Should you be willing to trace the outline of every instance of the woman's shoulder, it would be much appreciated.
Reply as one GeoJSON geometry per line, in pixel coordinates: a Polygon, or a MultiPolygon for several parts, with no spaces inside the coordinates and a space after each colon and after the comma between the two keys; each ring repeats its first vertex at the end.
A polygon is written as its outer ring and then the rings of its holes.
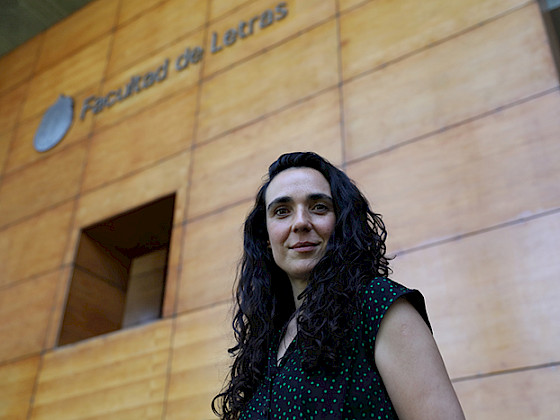
{"type": "Polygon", "coordinates": [[[362,288],[362,292],[364,295],[373,294],[387,294],[395,296],[412,290],[403,285],[389,278],[380,276],[378,277],[374,277],[364,284],[362,288]]]}
{"type": "Polygon", "coordinates": [[[427,324],[430,325],[427,314],[424,297],[418,290],[409,288],[397,282],[385,277],[375,277],[362,287],[360,295],[362,312],[362,315],[374,322],[375,326],[374,329],[377,330],[384,315],[394,302],[402,298],[407,300],[420,314],[427,324]]]}
{"type": "Polygon", "coordinates": [[[403,296],[414,295],[418,295],[423,298],[419,290],[411,289],[401,284],[386,277],[374,277],[362,286],[360,293],[362,301],[366,304],[369,302],[384,304],[389,304],[403,296]]]}

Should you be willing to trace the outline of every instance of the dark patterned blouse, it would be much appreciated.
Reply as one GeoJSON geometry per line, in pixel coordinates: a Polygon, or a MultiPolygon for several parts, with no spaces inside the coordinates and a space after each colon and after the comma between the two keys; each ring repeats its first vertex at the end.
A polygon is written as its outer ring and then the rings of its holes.
{"type": "Polygon", "coordinates": [[[303,419],[308,420],[329,419],[398,419],[374,361],[374,343],[383,317],[391,304],[401,297],[405,297],[418,311],[429,326],[423,296],[416,290],[411,290],[386,278],[376,278],[361,292],[362,309],[354,328],[350,334],[340,369],[321,369],[308,374],[301,368],[301,353],[297,346],[297,337],[290,345],[280,363],[276,364],[279,336],[269,350],[268,373],[243,412],[239,419],[275,419],[290,420],[303,419]]]}

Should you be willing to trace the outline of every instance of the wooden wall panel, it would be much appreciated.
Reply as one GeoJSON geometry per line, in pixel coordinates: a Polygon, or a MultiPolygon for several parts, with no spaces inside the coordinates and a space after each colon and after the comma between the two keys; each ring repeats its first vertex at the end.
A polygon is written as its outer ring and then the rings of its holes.
{"type": "Polygon", "coordinates": [[[12,139],[16,134],[13,132],[6,132],[1,134],[0,135],[0,180],[3,174],[10,146],[12,139]]]}
{"type": "Polygon", "coordinates": [[[0,236],[0,286],[5,286],[14,282],[58,268],[61,264],[68,238],[67,233],[70,227],[74,203],[69,202],[62,205],[43,212],[20,223],[11,226],[2,230],[0,236]]]}
{"type": "MultiPolygon", "coordinates": [[[[347,79],[429,45],[485,21],[522,4],[526,4],[528,0],[468,0],[457,2],[452,2],[445,0],[435,0],[419,2],[415,0],[375,0],[355,9],[341,18],[341,38],[343,69],[343,78],[347,79]]],[[[348,5],[342,4],[343,9],[348,5]]]]}
{"type": "Polygon", "coordinates": [[[28,83],[23,83],[18,86],[10,90],[0,94],[0,133],[8,132],[14,129],[18,117],[27,92],[28,83]]]}
{"type": "Polygon", "coordinates": [[[242,225],[251,206],[251,202],[246,202],[239,205],[187,224],[183,252],[181,279],[179,290],[179,302],[177,310],[179,313],[192,310],[231,299],[237,264],[242,252],[242,225]]]}
{"type": "Polygon", "coordinates": [[[560,388],[560,369],[557,365],[551,367],[539,368],[460,382],[454,384],[467,418],[481,420],[547,420],[556,418],[560,412],[560,400],[557,395],[560,388]]]}
{"type": "Polygon", "coordinates": [[[27,120],[21,123],[17,126],[15,135],[11,145],[10,150],[5,169],[7,173],[18,169],[24,166],[58,153],[70,145],[85,139],[91,130],[93,118],[89,113],[84,120],[79,120],[76,116],[83,100],[91,95],[97,93],[98,87],[93,86],[78,94],[74,95],[75,107],[75,118],[67,133],[59,144],[53,148],[45,152],[37,152],[33,145],[35,134],[44,115],[38,115],[27,120]]]}
{"type": "Polygon", "coordinates": [[[135,115],[108,129],[97,133],[92,139],[88,157],[88,162],[82,187],[84,191],[96,188],[130,173],[135,172],[150,166],[167,157],[189,148],[191,141],[193,129],[197,89],[195,88],[174,97],[135,115]]]}
{"type": "Polygon", "coordinates": [[[0,290],[0,319],[4,320],[0,325],[0,363],[32,354],[38,354],[43,348],[45,340],[45,335],[51,312],[56,289],[59,281],[60,275],[59,271],[55,271],[46,275],[13,284],[0,290]]]}
{"type": "Polygon", "coordinates": [[[0,58],[0,92],[5,92],[25,80],[32,76],[38,56],[41,47],[44,39],[44,33],[41,33],[23,44],[19,47],[6,55],[0,58]]]}
{"type": "Polygon", "coordinates": [[[27,167],[20,171],[12,173],[4,178],[0,190],[0,226],[4,226],[24,217],[32,215],[51,206],[73,197],[78,193],[86,151],[84,144],[78,144],[56,155],[27,167]]]}
{"type": "MultiPolygon", "coordinates": [[[[121,89],[126,93],[126,86],[131,82],[131,78],[137,76],[144,76],[149,72],[158,72],[158,76],[163,77],[163,69],[159,72],[167,58],[169,61],[166,78],[150,87],[133,94],[125,100],[119,102],[97,114],[95,120],[96,130],[121,122],[125,118],[151,106],[156,106],[162,99],[193,87],[199,80],[201,62],[192,64],[180,71],[175,68],[177,59],[188,47],[193,48],[202,44],[204,31],[197,31],[189,36],[173,43],[164,49],[112,76],[104,82],[102,95],[107,95],[113,90],[121,89]]],[[[87,114],[92,113],[88,110],[87,114]]]]}
{"type": "Polygon", "coordinates": [[[256,0],[210,0],[210,20],[214,20],[219,18],[227,13],[240,8],[255,1],[256,0]]]}
{"type": "Polygon", "coordinates": [[[102,338],[87,341],[51,352],[45,355],[38,382],[37,390],[30,419],[34,420],[55,418],[60,420],[80,418],[141,419],[161,419],[170,343],[171,321],[161,321],[148,326],[115,333],[102,338]]]}
{"type": "MultiPolygon", "coordinates": [[[[164,161],[143,171],[122,179],[99,189],[81,195],[75,223],[75,227],[86,227],[92,224],[142,205],[159,198],[185,188],[188,181],[189,153],[186,152],[164,161]]],[[[181,215],[185,208],[176,208],[181,215]]]]}
{"type": "Polygon", "coordinates": [[[72,96],[90,87],[99,85],[106,66],[106,57],[110,47],[111,36],[105,36],[39,74],[31,80],[26,101],[22,113],[22,119],[27,119],[44,111],[53,104],[61,94],[72,96]]]}
{"type": "Polygon", "coordinates": [[[523,214],[532,214],[556,208],[560,205],[560,193],[556,181],[560,175],[560,167],[557,163],[560,147],[557,140],[560,124],[555,116],[560,104],[560,94],[553,93],[444,132],[418,142],[373,157],[349,166],[348,174],[358,181],[378,212],[384,215],[390,231],[389,244],[391,250],[396,251],[474,231],[519,218],[523,214]]]}
{"type": "Polygon", "coordinates": [[[163,285],[165,278],[166,271],[167,253],[167,249],[161,249],[133,259],[131,264],[123,319],[122,324],[123,328],[142,324],[158,318],[160,315],[160,308],[163,296],[163,285]]]}
{"type": "Polygon", "coordinates": [[[120,6],[118,20],[118,24],[122,25],[129,21],[140,16],[161,3],[167,0],[146,0],[139,2],[136,0],[120,0],[120,6]]]}
{"type": "Polygon", "coordinates": [[[0,418],[12,420],[26,420],[40,359],[39,357],[33,357],[28,359],[5,365],[0,365],[0,378],[3,378],[0,382],[0,418]]]}
{"type": "Polygon", "coordinates": [[[461,377],[559,361],[560,329],[558,322],[560,318],[560,289],[556,286],[560,268],[560,213],[543,217],[400,256],[393,263],[395,280],[411,287],[420,289],[425,295],[434,333],[452,377],[461,377]]]}
{"type": "Polygon", "coordinates": [[[218,393],[222,386],[230,359],[226,350],[232,346],[230,306],[226,304],[216,306],[179,317],[176,321],[176,330],[173,347],[173,355],[168,398],[165,420],[194,419],[208,419],[215,418],[211,411],[210,405],[213,397],[218,393]]]}
{"type": "Polygon", "coordinates": [[[367,154],[434,131],[529,96],[558,86],[558,79],[551,60],[550,49],[541,23],[527,26],[526,22],[541,22],[537,4],[532,4],[454,39],[420,53],[412,57],[344,85],[345,120],[347,156],[350,161],[367,154]]]}
{"type": "Polygon", "coordinates": [[[44,42],[42,46],[37,64],[36,71],[38,73],[58,63],[71,53],[74,53],[88,44],[93,42],[110,32],[116,21],[117,10],[119,2],[112,0],[97,0],[88,4],[54,26],[45,31],[44,42]]]}
{"type": "Polygon", "coordinates": [[[264,28],[260,28],[260,16],[268,9],[277,19],[279,15],[276,11],[276,5],[281,2],[274,3],[269,0],[260,0],[250,3],[244,7],[240,8],[226,18],[220,20],[209,27],[208,43],[207,50],[208,54],[204,69],[205,77],[235,62],[240,61],[276,44],[293,35],[333,16],[335,12],[334,0],[310,0],[303,2],[292,0],[284,2],[287,15],[283,18],[264,28]],[[253,28],[252,34],[243,39],[238,35],[236,43],[228,47],[224,45],[223,38],[225,33],[232,28],[238,30],[238,26],[241,21],[247,22],[247,27],[243,29],[243,33],[251,34],[251,24],[253,28]],[[222,49],[211,55],[211,45],[222,49]],[[216,36],[216,42],[212,43],[214,32],[216,36]]]}
{"type": "Polygon", "coordinates": [[[188,217],[192,218],[227,205],[247,199],[253,199],[257,190],[261,183],[261,177],[266,175],[268,167],[281,153],[300,150],[313,150],[329,159],[336,165],[342,163],[340,139],[340,112],[338,91],[334,89],[323,94],[229,134],[224,137],[194,149],[192,183],[189,202],[188,217]]]}
{"type": "Polygon", "coordinates": [[[96,336],[118,330],[121,326],[126,292],[118,284],[123,280],[110,278],[101,278],[80,267],[76,267],[73,271],[72,281],[70,286],[58,343],[60,345],[70,344],[96,336]],[[98,298],[103,295],[103,299],[98,298]]]}
{"type": "Polygon", "coordinates": [[[134,62],[151,54],[163,47],[183,37],[193,31],[202,27],[205,21],[208,1],[202,0],[193,0],[189,1],[179,0],[168,0],[152,10],[149,14],[144,14],[137,19],[119,28],[116,32],[107,71],[111,75],[130,66],[134,62]]]}
{"type": "Polygon", "coordinates": [[[66,303],[67,293],[69,289],[70,282],[72,275],[73,267],[66,264],[60,271],[59,287],[57,289],[53,300],[52,311],[49,324],[47,328],[44,347],[45,350],[51,350],[57,346],[58,342],[60,327],[63,319],[66,303]]]}
{"type": "Polygon", "coordinates": [[[197,141],[201,142],[260,117],[300,99],[335,85],[337,80],[336,24],[332,21],[316,28],[263,54],[209,80],[203,86],[200,109],[197,141]],[[309,45],[314,45],[310,50],[309,45]]]}
{"type": "Polygon", "coordinates": [[[350,8],[365,4],[366,3],[373,1],[371,0],[338,0],[340,11],[344,11],[350,8]]]}
{"type": "MultiPolygon", "coordinates": [[[[182,224],[175,224],[172,229],[171,235],[169,252],[167,264],[167,272],[165,282],[164,295],[163,299],[162,312],[161,316],[164,318],[170,317],[175,315],[176,311],[178,297],[177,293],[180,279],[179,278],[179,274],[181,267],[183,239],[184,227],[182,224]]],[[[175,216],[178,217],[177,212],[175,212],[175,216]]],[[[183,197],[179,197],[181,200],[183,197]]]]}
{"type": "Polygon", "coordinates": [[[131,263],[130,258],[115,250],[109,250],[98,242],[92,239],[86,234],[82,233],[79,242],[74,265],[91,274],[98,278],[107,279],[108,282],[117,285],[124,289],[127,283],[128,271],[131,263]]]}

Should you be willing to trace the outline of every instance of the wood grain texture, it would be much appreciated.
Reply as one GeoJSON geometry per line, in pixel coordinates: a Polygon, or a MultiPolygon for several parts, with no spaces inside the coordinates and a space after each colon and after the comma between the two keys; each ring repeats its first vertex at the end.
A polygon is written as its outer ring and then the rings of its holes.
{"type": "Polygon", "coordinates": [[[184,153],[162,162],[157,165],[96,190],[81,195],[76,222],[77,226],[85,227],[114,215],[121,213],[172,193],[183,187],[188,182],[189,153],[184,153]]]}
{"type": "Polygon", "coordinates": [[[560,194],[555,181],[560,175],[560,168],[556,158],[560,153],[557,135],[560,126],[554,112],[560,105],[560,94],[553,93],[441,133],[428,138],[357,163],[348,167],[348,174],[358,181],[376,210],[384,215],[389,229],[389,248],[393,251],[402,250],[489,227],[528,215],[560,207],[560,194]]]}
{"type": "Polygon", "coordinates": [[[0,92],[4,92],[14,87],[32,76],[44,38],[44,33],[40,33],[6,55],[0,58],[0,92]]]}
{"type": "Polygon", "coordinates": [[[163,295],[167,261],[167,249],[161,249],[133,259],[131,264],[122,323],[123,328],[136,325],[140,325],[159,318],[161,310],[161,304],[163,295]]]}
{"type": "Polygon", "coordinates": [[[196,217],[226,205],[253,198],[270,164],[283,153],[302,150],[313,150],[329,159],[335,166],[342,161],[339,123],[340,119],[339,95],[336,89],[328,92],[233,132],[221,138],[194,149],[192,183],[188,212],[188,218],[196,217]]]}
{"type": "Polygon", "coordinates": [[[148,12],[153,8],[161,3],[166,0],[146,0],[139,2],[136,0],[121,0],[120,5],[118,20],[118,24],[122,25],[126,23],[130,20],[137,18],[142,15],[148,12]]]}
{"type": "Polygon", "coordinates": [[[39,353],[43,348],[46,330],[51,313],[54,298],[59,279],[59,271],[55,271],[45,275],[29,280],[18,282],[4,288],[0,289],[0,317],[4,320],[0,325],[0,363],[10,360],[39,353]]]}
{"type": "Polygon", "coordinates": [[[526,97],[558,86],[557,76],[551,59],[550,50],[537,4],[533,4],[400,62],[345,84],[344,91],[346,142],[347,158],[351,160],[437,130],[526,97]]]}
{"type": "Polygon", "coordinates": [[[56,418],[61,420],[78,418],[143,419],[161,419],[171,334],[171,321],[161,321],[145,327],[122,331],[100,338],[95,338],[76,345],[58,349],[45,355],[30,418],[35,420],[56,418]]]}
{"type": "Polygon", "coordinates": [[[232,10],[241,8],[255,2],[255,0],[210,0],[210,20],[218,19],[227,13],[232,11],[232,10]]]}
{"type": "MultiPolygon", "coordinates": [[[[457,2],[441,0],[418,2],[414,0],[377,0],[371,1],[341,17],[341,38],[343,70],[343,78],[347,79],[408,54],[501,14],[528,2],[524,0],[468,0],[457,2]]],[[[352,6],[351,2],[342,2],[341,9],[352,6]]]]}
{"type": "Polygon", "coordinates": [[[116,15],[119,2],[112,0],[96,0],[86,5],[75,12],[69,17],[64,19],[45,31],[44,40],[35,71],[39,73],[52,66],[57,64],[67,56],[75,52],[109,33],[114,26],[116,21],[116,15]]]}
{"type": "MultiPolygon", "coordinates": [[[[140,77],[144,78],[147,73],[159,71],[165,64],[165,60],[169,59],[167,74],[165,79],[147,88],[143,88],[138,92],[95,115],[95,126],[96,130],[121,122],[125,118],[135,114],[144,109],[154,106],[163,99],[191,88],[199,82],[201,60],[197,64],[190,63],[185,69],[177,70],[176,65],[178,57],[186,52],[186,48],[193,48],[203,43],[204,31],[197,31],[173,43],[147,58],[132,65],[108,78],[104,83],[103,95],[108,95],[111,91],[121,89],[124,94],[133,77],[140,77]]],[[[163,71],[157,74],[163,77],[163,71]]],[[[86,113],[91,115],[91,110],[86,113]]]]}
{"type": "Polygon", "coordinates": [[[68,202],[43,212],[20,223],[11,226],[2,230],[0,236],[0,286],[5,286],[14,282],[58,268],[62,262],[68,238],[68,231],[70,227],[73,208],[73,202],[68,202]]]}
{"type": "Polygon", "coordinates": [[[78,144],[59,153],[16,172],[4,177],[0,190],[0,226],[4,226],[17,220],[34,214],[40,211],[74,197],[79,191],[81,177],[86,150],[84,144],[78,144]]]}
{"type": "Polygon", "coordinates": [[[56,347],[58,342],[59,333],[64,313],[66,303],[67,293],[72,275],[73,267],[66,265],[59,270],[59,278],[58,283],[59,285],[55,293],[50,320],[46,330],[44,349],[48,351],[56,347]]]}
{"type": "Polygon", "coordinates": [[[162,317],[165,318],[173,316],[176,312],[177,296],[177,291],[179,283],[179,274],[181,267],[183,233],[184,227],[180,224],[175,224],[172,229],[166,275],[162,311],[162,317]]]}
{"type": "Polygon", "coordinates": [[[15,134],[14,132],[6,132],[0,135],[0,179],[3,175],[5,166],[7,158],[9,151],[10,145],[15,134]]]}
{"type": "Polygon", "coordinates": [[[27,92],[28,83],[23,83],[10,90],[0,94],[0,133],[4,133],[13,130],[15,126],[23,103],[27,92]]]}
{"type": "Polygon", "coordinates": [[[63,320],[57,345],[62,346],[118,330],[121,326],[126,293],[123,288],[116,286],[121,279],[101,278],[80,267],[76,267],[73,271],[72,281],[70,286],[63,320]]]}
{"type": "Polygon", "coordinates": [[[133,63],[151,55],[158,50],[182,38],[191,32],[202,27],[205,21],[208,1],[202,0],[194,0],[186,2],[182,0],[168,0],[151,10],[149,14],[142,15],[127,24],[120,27],[115,33],[115,37],[107,69],[107,74],[112,75],[129,67],[133,63]]]}
{"type": "Polygon", "coordinates": [[[269,26],[261,28],[261,15],[266,11],[276,18],[282,16],[276,12],[276,7],[279,2],[275,3],[268,0],[258,0],[239,8],[233,13],[211,25],[208,30],[207,58],[204,69],[204,76],[206,77],[225,67],[262,51],[305,29],[334,16],[335,10],[334,0],[310,0],[303,2],[292,0],[284,2],[287,15],[280,20],[276,20],[269,26]],[[236,30],[238,34],[235,43],[229,46],[224,45],[224,37],[227,31],[232,29],[236,30]],[[240,22],[245,22],[246,26],[241,31],[247,36],[243,39],[239,33],[240,22]],[[212,54],[212,45],[220,50],[212,54]],[[215,33],[215,43],[211,42],[215,33]]]}
{"type": "Polygon", "coordinates": [[[33,387],[39,366],[40,357],[36,356],[16,362],[0,366],[0,417],[4,419],[15,420],[26,420],[32,395],[33,387]]]}
{"type": "Polygon", "coordinates": [[[28,94],[23,109],[21,119],[27,119],[43,112],[54,103],[61,94],[72,96],[93,86],[99,86],[106,66],[106,57],[109,49],[112,35],[108,35],[98,40],[35,76],[30,82],[28,94]]]}
{"type": "Polygon", "coordinates": [[[268,113],[327,88],[337,84],[337,75],[336,28],[335,23],[331,21],[233,68],[205,82],[202,89],[197,141],[201,142],[252,121],[268,113]]]}
{"type": "Polygon", "coordinates": [[[466,417],[479,420],[521,420],[527,419],[538,420],[546,420],[555,418],[560,412],[560,402],[557,391],[560,387],[560,369],[557,365],[553,367],[538,368],[525,371],[510,373],[455,383],[454,386],[463,407],[466,417]]]}
{"type": "Polygon", "coordinates": [[[181,316],[177,318],[169,390],[166,411],[166,420],[193,419],[208,419],[216,417],[211,412],[210,404],[212,399],[221,389],[230,361],[227,351],[232,345],[231,321],[229,315],[230,307],[226,303],[181,316]]]}
{"type": "Polygon", "coordinates": [[[93,136],[89,152],[87,166],[82,187],[83,191],[93,189],[129,174],[146,168],[169,156],[171,156],[189,148],[192,137],[197,89],[193,88],[181,95],[175,96],[122,121],[118,124],[93,136]]]}
{"type": "Polygon", "coordinates": [[[352,7],[356,7],[356,6],[365,4],[366,3],[372,2],[372,0],[338,0],[339,4],[340,11],[344,11],[352,7]]]}
{"type": "Polygon", "coordinates": [[[78,267],[88,272],[101,279],[106,279],[120,288],[125,290],[128,276],[128,270],[130,266],[130,258],[114,249],[110,250],[95,240],[91,239],[87,234],[82,233],[80,237],[79,243],[74,262],[74,266],[78,267]]]}
{"type": "Polygon", "coordinates": [[[558,352],[560,329],[557,321],[560,316],[560,308],[557,303],[560,296],[560,289],[556,286],[560,264],[560,213],[528,221],[404,255],[394,260],[394,277],[397,281],[421,290],[426,297],[428,309],[435,335],[447,365],[451,377],[461,377],[543,364],[558,361],[558,352]]]}
{"type": "Polygon", "coordinates": [[[178,314],[187,311],[226,301],[231,298],[238,260],[240,259],[242,251],[242,225],[251,205],[250,201],[187,224],[183,250],[181,280],[179,288],[178,314]]]}
{"type": "Polygon", "coordinates": [[[98,86],[93,86],[78,94],[74,95],[74,120],[68,131],[60,143],[50,150],[43,152],[36,152],[33,144],[35,135],[43,116],[38,115],[20,123],[15,130],[15,134],[6,163],[5,169],[6,173],[19,169],[26,165],[59,153],[68,146],[85,139],[88,135],[92,127],[93,116],[89,113],[84,120],[80,120],[77,115],[82,102],[86,98],[97,92],[98,86]]]}

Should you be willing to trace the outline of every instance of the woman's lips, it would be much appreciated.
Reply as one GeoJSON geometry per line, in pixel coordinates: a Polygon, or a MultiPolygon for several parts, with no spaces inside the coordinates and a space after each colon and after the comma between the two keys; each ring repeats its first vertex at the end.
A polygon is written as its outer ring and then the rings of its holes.
{"type": "Polygon", "coordinates": [[[295,244],[291,247],[291,248],[297,252],[309,252],[314,250],[318,244],[310,242],[299,242],[295,244]]]}

